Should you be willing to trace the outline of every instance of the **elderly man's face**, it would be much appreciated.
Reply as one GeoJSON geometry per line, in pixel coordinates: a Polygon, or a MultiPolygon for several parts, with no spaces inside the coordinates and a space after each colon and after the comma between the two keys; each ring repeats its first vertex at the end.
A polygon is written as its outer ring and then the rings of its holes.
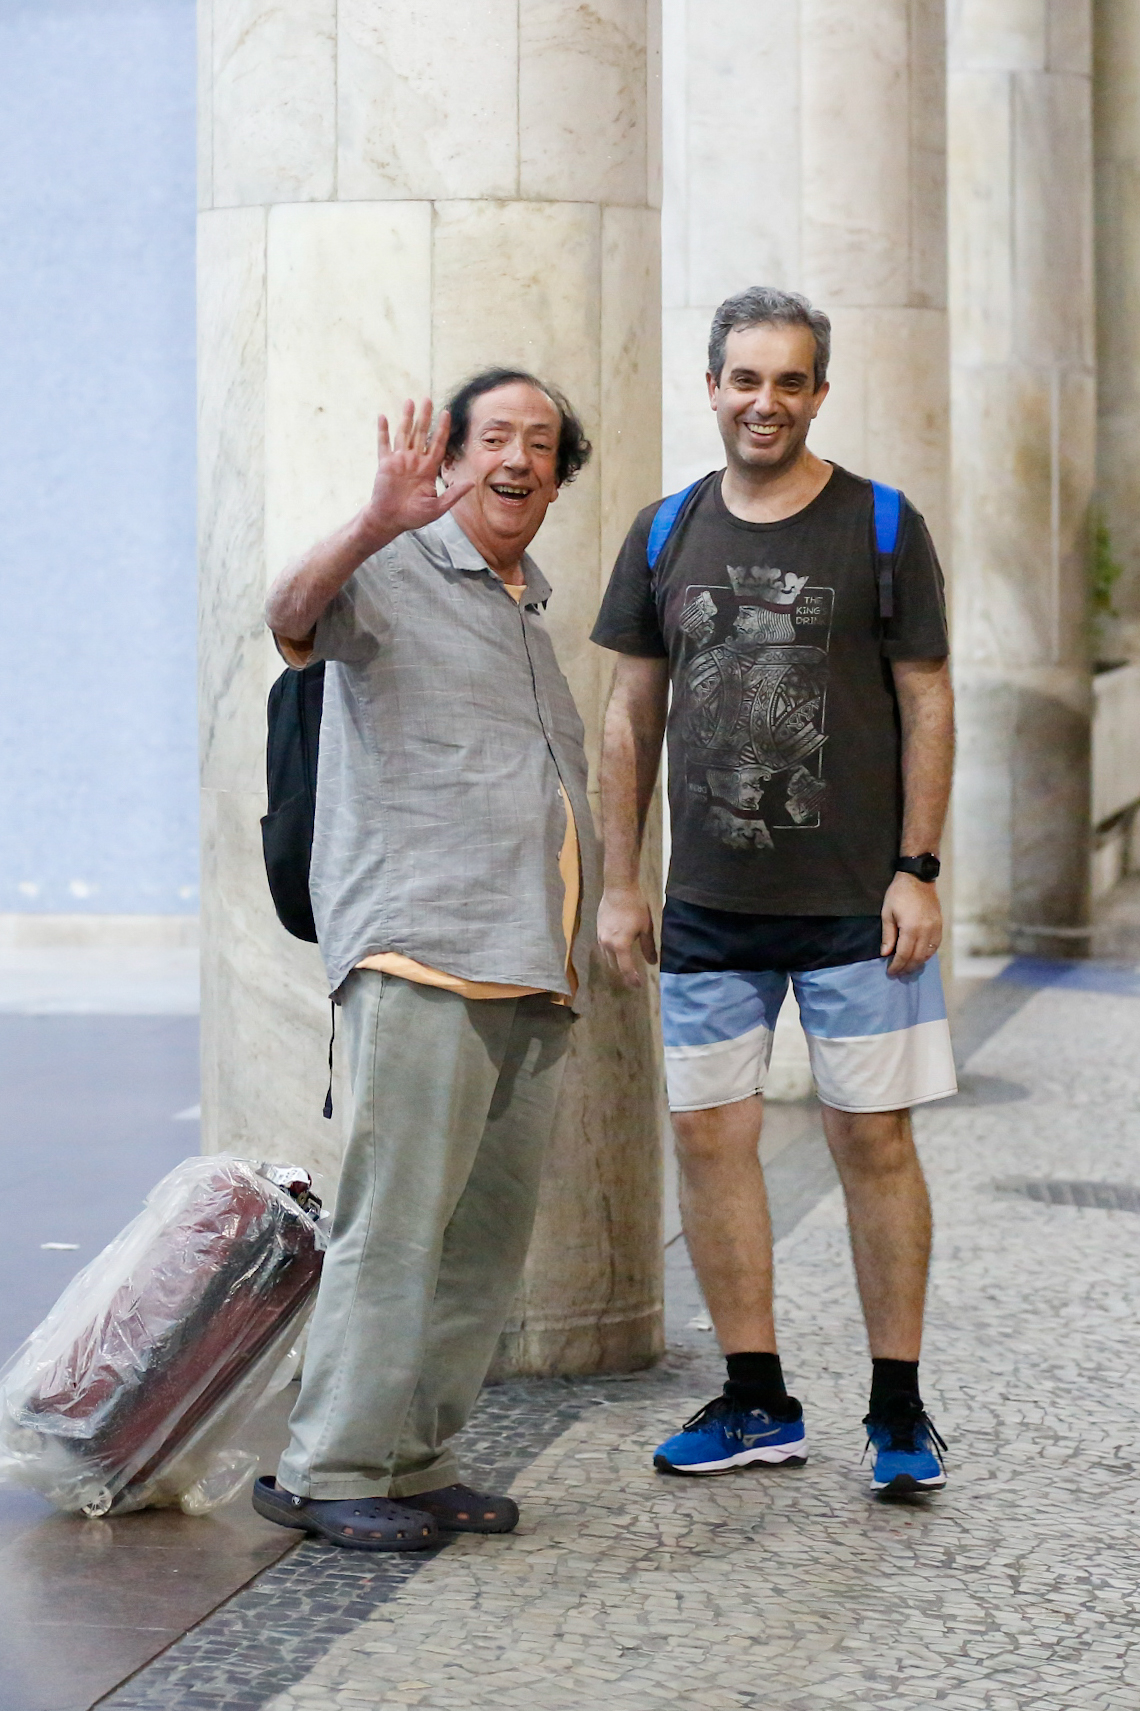
{"type": "Polygon", "coordinates": [[[461,455],[444,467],[447,481],[470,479],[474,488],[454,507],[457,520],[481,551],[493,547],[497,556],[516,557],[528,547],[558,492],[556,473],[561,417],[556,407],[544,393],[526,383],[514,382],[484,394],[473,402],[466,441],[461,455]]]}

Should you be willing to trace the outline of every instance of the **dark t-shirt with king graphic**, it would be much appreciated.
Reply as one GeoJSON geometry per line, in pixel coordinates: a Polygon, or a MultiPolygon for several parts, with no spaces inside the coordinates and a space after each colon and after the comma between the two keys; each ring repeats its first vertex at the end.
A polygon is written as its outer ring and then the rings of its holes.
{"type": "Polygon", "coordinates": [[[898,854],[902,807],[899,722],[890,661],[946,657],[948,648],[943,580],[932,542],[920,514],[904,502],[894,563],[894,616],[880,619],[871,483],[835,466],[826,486],[802,511],[777,523],[755,523],[736,518],[723,503],[720,471],[706,479],[687,507],[651,573],[647,561],[648,536],[657,505],[640,512],[618,556],[592,640],[619,653],[669,659],[672,692],[668,724],[669,790],[672,843],[667,894],[706,907],[761,914],[878,915],[898,854]]]}

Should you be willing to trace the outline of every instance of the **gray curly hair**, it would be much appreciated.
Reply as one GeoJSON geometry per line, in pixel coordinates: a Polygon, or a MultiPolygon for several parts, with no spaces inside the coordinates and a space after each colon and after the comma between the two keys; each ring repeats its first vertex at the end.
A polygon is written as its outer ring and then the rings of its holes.
{"type": "Polygon", "coordinates": [[[766,286],[754,286],[725,300],[715,312],[711,326],[708,350],[708,370],[719,381],[724,365],[727,337],[731,331],[765,324],[802,325],[811,331],[815,342],[814,387],[817,392],[826,380],[830,356],[831,324],[828,315],[812,306],[804,296],[766,286]]]}

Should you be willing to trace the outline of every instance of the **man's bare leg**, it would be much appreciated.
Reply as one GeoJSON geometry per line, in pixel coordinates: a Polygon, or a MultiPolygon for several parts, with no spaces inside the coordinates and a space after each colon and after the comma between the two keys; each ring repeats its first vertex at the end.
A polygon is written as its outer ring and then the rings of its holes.
{"type": "Polygon", "coordinates": [[[849,1113],[822,1106],[825,1134],[844,1189],[856,1276],[873,1358],[912,1362],[919,1361],[932,1229],[931,1210],[926,1185],[914,1146],[909,1112],[849,1113]]]}
{"type": "Polygon", "coordinates": [[[673,1113],[681,1186],[680,1197],[683,1228],[690,1255],[724,1354],[776,1350],[773,1305],[772,1242],[767,1194],[758,1152],[764,1105],[759,1095],[702,1111],[673,1113]]]}

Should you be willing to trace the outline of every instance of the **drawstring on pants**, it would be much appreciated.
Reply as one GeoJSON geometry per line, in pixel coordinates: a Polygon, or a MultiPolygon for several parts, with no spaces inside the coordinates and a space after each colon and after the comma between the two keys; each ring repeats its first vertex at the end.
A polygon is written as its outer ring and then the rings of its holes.
{"type": "Polygon", "coordinates": [[[325,1119],[331,1119],[333,1114],[333,1045],[335,1040],[336,1012],[335,1002],[330,1001],[331,1021],[331,1029],[328,1056],[329,1074],[329,1084],[323,1108],[323,1115],[325,1119]]]}

